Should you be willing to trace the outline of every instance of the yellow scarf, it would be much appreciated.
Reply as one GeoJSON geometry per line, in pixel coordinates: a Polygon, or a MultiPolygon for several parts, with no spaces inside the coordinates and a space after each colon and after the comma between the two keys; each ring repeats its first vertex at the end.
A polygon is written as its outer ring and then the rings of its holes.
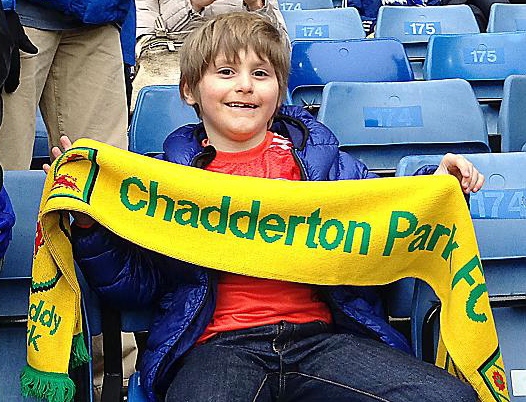
{"type": "Polygon", "coordinates": [[[39,215],[28,323],[28,364],[22,375],[22,391],[27,395],[44,397],[51,401],[71,401],[75,388],[67,376],[68,365],[86,361],[86,355],[81,338],[80,291],[75,274],[71,248],[68,210],[86,213],[120,236],[141,246],[172,257],[210,268],[257,277],[324,285],[365,285],[384,284],[406,277],[417,277],[430,284],[441,301],[441,347],[437,364],[463,377],[474,387],[482,401],[509,401],[501,356],[473,228],[465,201],[456,179],[450,176],[436,176],[329,182],[295,182],[218,174],[144,157],[90,140],[81,140],[54,162],[46,181],[39,215]]]}

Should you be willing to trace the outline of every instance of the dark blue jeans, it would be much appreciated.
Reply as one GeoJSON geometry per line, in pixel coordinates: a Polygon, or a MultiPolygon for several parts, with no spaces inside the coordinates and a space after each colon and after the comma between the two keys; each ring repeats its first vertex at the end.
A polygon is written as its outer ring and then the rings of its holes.
{"type": "Polygon", "coordinates": [[[219,402],[316,401],[397,401],[401,402],[416,401],[476,401],[477,397],[472,388],[441,369],[385,345],[381,342],[352,335],[331,333],[329,325],[321,322],[298,324],[283,322],[276,325],[269,325],[245,330],[226,332],[193,349],[185,356],[168,392],[166,401],[202,402],[207,401],[219,402]]]}

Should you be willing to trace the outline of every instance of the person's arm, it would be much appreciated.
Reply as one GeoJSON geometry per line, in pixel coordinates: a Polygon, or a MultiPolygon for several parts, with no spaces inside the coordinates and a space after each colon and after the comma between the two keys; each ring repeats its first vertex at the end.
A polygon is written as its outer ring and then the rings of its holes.
{"type": "MultiPolygon", "coordinates": [[[[87,281],[100,297],[119,308],[131,308],[147,306],[156,301],[164,294],[171,285],[170,280],[173,276],[168,276],[161,270],[168,265],[168,257],[152,252],[119,237],[99,224],[89,216],[82,213],[71,211],[73,218],[71,228],[73,253],[75,260],[85,276],[87,281]]],[[[72,146],[71,142],[67,136],[62,136],[59,140],[64,151],[69,150],[72,146]]],[[[58,147],[53,147],[51,151],[54,160],[64,152],[58,147]]],[[[50,166],[46,163],[43,168],[47,175],[50,171],[50,166]]]]}
{"type": "Polygon", "coordinates": [[[165,0],[159,0],[161,3],[159,18],[166,28],[167,32],[174,33],[187,33],[198,26],[204,21],[203,14],[204,9],[210,5],[215,0],[206,0],[202,1],[184,0],[177,1],[165,0]]]}
{"type": "Polygon", "coordinates": [[[246,1],[244,2],[248,10],[256,12],[263,16],[265,16],[270,19],[274,26],[276,26],[289,40],[290,45],[290,40],[286,29],[286,25],[277,0],[254,0],[252,1],[246,1]]]}
{"type": "Polygon", "coordinates": [[[142,248],[119,237],[97,223],[87,228],[83,228],[74,222],[71,228],[73,253],[75,260],[91,288],[104,300],[118,308],[128,308],[147,307],[157,302],[171,287],[168,278],[160,268],[167,265],[167,257],[142,248]]]}
{"type": "Polygon", "coordinates": [[[240,1],[238,6],[232,4],[232,1],[224,2],[220,0],[182,0],[177,2],[169,0],[161,0],[161,18],[169,33],[188,33],[204,22],[207,18],[215,15],[242,9],[260,14],[270,19],[273,24],[286,34],[285,22],[279,8],[277,0],[256,0],[240,1]]]}
{"type": "MultiPolygon", "coordinates": [[[[155,23],[156,19],[160,16],[160,9],[159,0],[135,0],[136,8],[137,23],[136,32],[136,37],[138,41],[143,35],[153,35],[155,32],[155,23]]],[[[183,3],[181,2],[173,2],[176,3],[183,3]]]]}

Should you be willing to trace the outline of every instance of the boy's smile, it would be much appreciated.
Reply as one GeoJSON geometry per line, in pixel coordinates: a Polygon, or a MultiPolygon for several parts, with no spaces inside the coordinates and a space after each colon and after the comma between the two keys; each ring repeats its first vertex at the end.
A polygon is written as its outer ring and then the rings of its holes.
{"type": "Polygon", "coordinates": [[[198,104],[205,129],[211,144],[221,151],[226,152],[237,152],[250,149],[260,144],[265,137],[269,122],[273,116],[279,101],[279,87],[274,68],[267,60],[261,60],[251,49],[247,52],[243,51],[239,52],[237,61],[228,61],[226,57],[222,55],[218,56],[214,64],[209,66],[198,85],[198,94],[190,94],[188,88],[184,88],[186,100],[189,104],[198,104]]]}

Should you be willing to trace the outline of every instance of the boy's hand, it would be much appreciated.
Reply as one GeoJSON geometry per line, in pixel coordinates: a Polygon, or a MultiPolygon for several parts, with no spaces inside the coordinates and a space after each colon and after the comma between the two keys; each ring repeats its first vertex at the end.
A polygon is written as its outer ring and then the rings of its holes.
{"type": "MultiPolygon", "coordinates": [[[[92,226],[95,222],[91,217],[83,213],[73,211],[69,211],[73,217],[76,224],[81,227],[88,227],[92,226]]],[[[64,151],[66,151],[72,148],[72,144],[70,139],[66,136],[61,136],[60,143],[64,151]]],[[[53,160],[59,157],[63,152],[59,147],[53,147],[51,151],[53,160]]],[[[46,174],[48,174],[50,170],[50,164],[44,164],[43,169],[46,174]]]]}
{"type": "Polygon", "coordinates": [[[442,159],[437,170],[435,171],[434,175],[449,174],[454,176],[458,179],[462,189],[465,194],[469,194],[471,192],[477,192],[482,186],[484,182],[484,177],[467,159],[460,155],[448,153],[442,159]]]}

